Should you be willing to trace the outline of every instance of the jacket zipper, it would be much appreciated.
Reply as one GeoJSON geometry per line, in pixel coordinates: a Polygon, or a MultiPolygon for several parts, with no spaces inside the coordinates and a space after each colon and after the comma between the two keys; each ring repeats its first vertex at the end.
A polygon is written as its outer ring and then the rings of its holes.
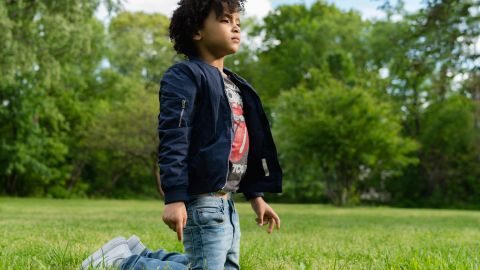
{"type": "MultiPolygon", "coordinates": [[[[225,179],[225,183],[221,190],[225,187],[228,181],[229,167],[229,157],[231,152],[233,139],[232,136],[233,120],[231,107],[227,96],[227,102],[229,106],[230,110],[230,119],[231,123],[230,132],[230,144],[229,151],[227,157],[227,171],[225,179]]],[[[223,91],[226,97],[225,86],[222,74],[218,71],[222,79],[223,91]]]]}
{"type": "MultiPolygon", "coordinates": [[[[266,158],[262,158],[261,160],[262,162],[262,166],[264,170],[265,176],[269,176],[269,172],[268,165],[266,161],[266,158]]],[[[259,102],[260,98],[258,94],[253,90],[250,89],[251,91],[257,99],[257,103],[258,107],[260,105],[259,102]]],[[[268,123],[268,118],[267,118],[265,113],[263,111],[262,116],[263,116],[266,123],[268,123]]],[[[240,81],[235,75],[234,73],[233,76],[239,81],[240,81]]],[[[248,86],[247,88],[249,88],[248,86]]]]}
{"type": "Polygon", "coordinates": [[[182,108],[179,121],[178,127],[182,126],[181,125],[181,123],[183,115],[185,108],[186,100],[184,99],[182,99],[182,105],[181,109],[182,108]]]}

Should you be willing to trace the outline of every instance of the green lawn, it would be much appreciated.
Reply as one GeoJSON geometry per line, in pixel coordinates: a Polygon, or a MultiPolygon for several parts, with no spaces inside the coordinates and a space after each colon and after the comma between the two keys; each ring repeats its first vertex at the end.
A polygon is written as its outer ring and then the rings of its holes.
{"type": "MultiPolygon", "coordinates": [[[[241,221],[242,236],[240,261],[242,269],[430,269],[480,269],[480,211],[401,209],[383,207],[375,208],[364,207],[339,209],[328,205],[303,205],[271,204],[282,220],[281,229],[270,234],[255,224],[255,217],[250,205],[241,196],[235,197],[241,221]]],[[[183,246],[177,239],[176,233],[169,229],[162,220],[163,201],[79,200],[68,200],[0,198],[0,269],[75,269],[87,256],[113,237],[120,235],[127,237],[135,233],[151,249],[163,248],[169,251],[183,252],[183,246]]]]}

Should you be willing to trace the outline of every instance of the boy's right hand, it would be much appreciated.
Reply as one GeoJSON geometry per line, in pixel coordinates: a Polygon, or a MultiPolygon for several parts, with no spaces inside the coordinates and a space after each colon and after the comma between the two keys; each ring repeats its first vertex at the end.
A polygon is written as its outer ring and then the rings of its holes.
{"type": "Polygon", "coordinates": [[[183,228],[185,227],[187,220],[187,214],[185,204],[182,200],[181,202],[176,202],[170,203],[165,206],[162,218],[164,222],[168,227],[177,232],[177,236],[179,241],[183,241],[183,228]]]}

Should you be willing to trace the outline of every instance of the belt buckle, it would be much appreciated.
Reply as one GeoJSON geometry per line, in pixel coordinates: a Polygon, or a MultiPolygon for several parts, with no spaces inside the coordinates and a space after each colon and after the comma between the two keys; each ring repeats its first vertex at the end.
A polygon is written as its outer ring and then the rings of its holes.
{"type": "Polygon", "coordinates": [[[229,192],[222,189],[216,192],[219,193],[217,194],[224,195],[229,193],[229,192]]]}
{"type": "Polygon", "coordinates": [[[224,196],[224,195],[229,193],[229,192],[222,189],[214,192],[209,192],[208,194],[218,197],[219,196],[224,196]]]}

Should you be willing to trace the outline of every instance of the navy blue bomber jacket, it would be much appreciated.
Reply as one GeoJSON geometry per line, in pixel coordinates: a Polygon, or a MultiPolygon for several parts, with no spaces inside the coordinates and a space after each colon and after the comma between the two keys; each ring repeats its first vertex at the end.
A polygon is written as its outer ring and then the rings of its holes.
{"type": "MultiPolygon", "coordinates": [[[[165,204],[180,201],[188,201],[190,195],[216,191],[221,189],[226,185],[229,167],[228,160],[231,148],[232,138],[232,130],[231,110],[225,91],[225,87],[222,75],[218,68],[205,62],[199,57],[192,56],[187,60],[178,62],[169,67],[161,79],[159,92],[160,110],[158,117],[158,134],[160,141],[158,148],[158,163],[160,170],[161,187],[165,194],[165,204]]],[[[271,132],[269,122],[264,111],[258,94],[248,82],[224,66],[224,71],[241,90],[244,105],[243,110],[250,141],[246,172],[241,181],[237,192],[243,192],[246,200],[260,196],[265,192],[282,193],[282,170],[278,160],[276,147],[271,132]]]]}

